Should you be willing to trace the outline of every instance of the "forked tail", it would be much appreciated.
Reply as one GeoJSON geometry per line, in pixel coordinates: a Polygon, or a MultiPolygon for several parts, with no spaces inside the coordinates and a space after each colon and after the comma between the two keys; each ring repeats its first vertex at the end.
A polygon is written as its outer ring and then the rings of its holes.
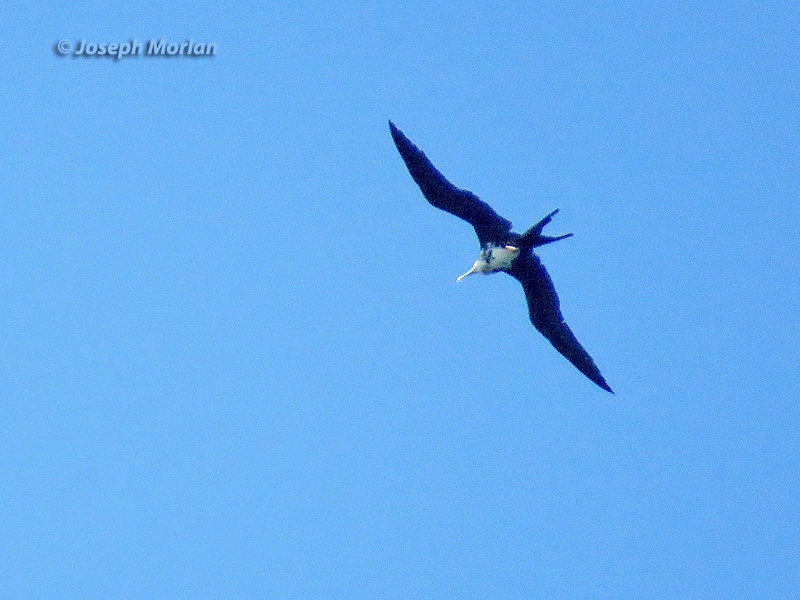
{"type": "Polygon", "coordinates": [[[556,209],[549,214],[528,230],[523,234],[518,242],[522,250],[538,247],[572,236],[572,233],[556,236],[547,236],[542,234],[543,228],[551,221],[553,216],[560,210],[556,209]]]}

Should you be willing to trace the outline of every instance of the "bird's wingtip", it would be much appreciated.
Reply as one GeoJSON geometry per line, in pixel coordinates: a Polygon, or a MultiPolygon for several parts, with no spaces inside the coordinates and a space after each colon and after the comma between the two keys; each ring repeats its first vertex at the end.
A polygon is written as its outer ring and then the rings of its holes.
{"type": "Polygon", "coordinates": [[[391,135],[393,140],[398,144],[398,140],[402,140],[405,136],[403,134],[395,125],[391,120],[388,120],[391,135]]]}

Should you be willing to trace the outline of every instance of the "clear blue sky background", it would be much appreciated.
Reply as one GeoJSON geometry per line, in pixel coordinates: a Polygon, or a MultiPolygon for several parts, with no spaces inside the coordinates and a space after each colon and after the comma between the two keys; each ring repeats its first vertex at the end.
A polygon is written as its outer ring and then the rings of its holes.
{"type": "Polygon", "coordinates": [[[0,275],[0,596],[11,598],[796,598],[800,587],[800,359],[800,47],[800,12],[796,3],[404,2],[355,3],[89,3],[61,8],[27,4],[4,9],[0,124],[3,143],[0,275]],[[390,141],[390,117],[455,184],[471,189],[523,230],[555,207],[562,209],[548,231],[576,236],[539,251],[558,287],[565,316],[618,394],[610,396],[585,379],[531,327],[519,285],[504,274],[455,282],[479,250],[470,226],[427,205],[390,141]],[[76,59],[53,53],[57,40],[119,42],[133,38],[216,42],[216,58],[76,59]]]}

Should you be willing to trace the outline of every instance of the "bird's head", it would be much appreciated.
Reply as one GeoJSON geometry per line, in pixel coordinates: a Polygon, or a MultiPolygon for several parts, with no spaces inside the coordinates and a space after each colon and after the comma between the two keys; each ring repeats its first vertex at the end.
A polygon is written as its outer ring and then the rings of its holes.
{"type": "Polygon", "coordinates": [[[475,262],[471,269],[465,273],[457,277],[456,281],[459,282],[466,277],[473,274],[480,273],[485,273],[488,268],[488,263],[480,257],[475,262]]]}

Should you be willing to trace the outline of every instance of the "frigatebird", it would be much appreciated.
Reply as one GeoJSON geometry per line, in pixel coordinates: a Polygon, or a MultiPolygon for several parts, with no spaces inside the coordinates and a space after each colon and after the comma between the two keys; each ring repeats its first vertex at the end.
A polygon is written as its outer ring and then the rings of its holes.
{"type": "Polygon", "coordinates": [[[562,316],[559,299],[550,276],[533,249],[571,236],[571,233],[552,237],[542,234],[543,229],[558,211],[554,210],[522,234],[512,231],[512,223],[495,212],[493,208],[469,191],[457,188],[442,175],[420,149],[389,121],[392,138],[412,177],[429,203],[470,223],[475,229],[481,248],[480,255],[470,270],[458,277],[457,281],[476,273],[490,274],[500,271],[510,274],[521,283],[527,300],[530,319],[537,330],[568,360],[587,377],[601,388],[613,393],[591,357],[581,345],[562,316]]]}

